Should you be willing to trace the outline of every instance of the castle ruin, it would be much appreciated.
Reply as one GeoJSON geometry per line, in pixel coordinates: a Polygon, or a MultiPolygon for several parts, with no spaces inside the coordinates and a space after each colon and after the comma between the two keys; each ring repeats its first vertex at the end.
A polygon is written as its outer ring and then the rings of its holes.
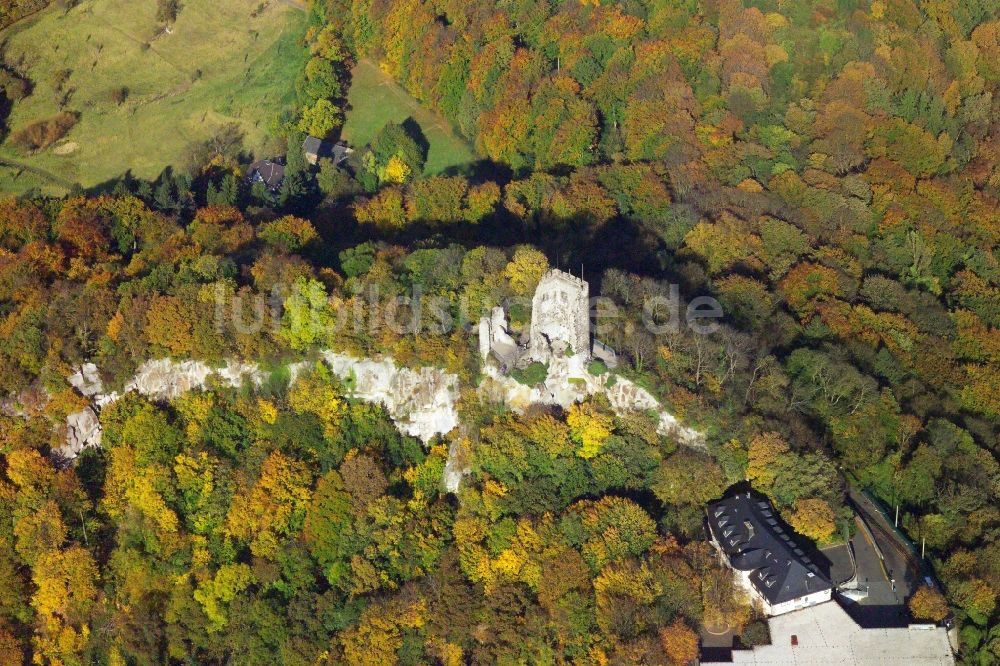
{"type": "Polygon", "coordinates": [[[531,359],[543,362],[555,356],[570,356],[582,353],[590,356],[589,286],[587,282],[568,273],[554,269],[547,272],[540,280],[533,298],[530,330],[529,355],[531,359]]]}
{"type": "Polygon", "coordinates": [[[545,273],[539,282],[532,300],[532,315],[527,344],[519,345],[510,333],[503,308],[494,308],[490,316],[481,318],[479,329],[480,353],[484,360],[492,354],[507,370],[536,361],[545,363],[554,358],[583,354],[588,359],[591,353],[590,338],[589,287],[587,282],[563,271],[552,269],[545,273]]]}

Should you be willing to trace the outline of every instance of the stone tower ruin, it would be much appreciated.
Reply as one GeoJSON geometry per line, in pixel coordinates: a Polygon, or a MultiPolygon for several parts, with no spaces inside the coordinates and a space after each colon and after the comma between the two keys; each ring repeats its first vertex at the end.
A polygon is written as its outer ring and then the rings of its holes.
{"type": "Polygon", "coordinates": [[[531,359],[544,362],[555,356],[585,354],[590,355],[589,286],[587,282],[563,271],[553,269],[546,272],[539,282],[532,301],[532,316],[530,330],[529,355],[531,359]]]}

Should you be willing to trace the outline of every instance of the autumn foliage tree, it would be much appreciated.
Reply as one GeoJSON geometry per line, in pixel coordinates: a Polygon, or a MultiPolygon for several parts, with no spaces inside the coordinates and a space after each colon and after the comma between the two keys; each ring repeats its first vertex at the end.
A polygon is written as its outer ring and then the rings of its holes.
{"type": "Polygon", "coordinates": [[[684,666],[694,661],[699,655],[699,637],[683,620],[677,619],[671,624],[660,629],[659,635],[661,644],[670,664],[678,666],[684,666]]]}
{"type": "Polygon", "coordinates": [[[835,516],[833,510],[824,500],[816,498],[800,499],[795,502],[794,509],[789,518],[789,522],[796,532],[821,543],[828,541],[834,534],[836,530],[835,516]]]}
{"type": "Polygon", "coordinates": [[[915,618],[919,620],[929,620],[937,623],[947,617],[950,611],[943,595],[934,587],[923,585],[918,587],[908,601],[908,607],[915,618]]]}

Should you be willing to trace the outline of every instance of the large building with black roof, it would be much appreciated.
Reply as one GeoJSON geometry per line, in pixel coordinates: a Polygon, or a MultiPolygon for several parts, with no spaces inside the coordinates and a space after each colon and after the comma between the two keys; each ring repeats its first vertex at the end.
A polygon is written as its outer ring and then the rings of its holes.
{"type": "Polygon", "coordinates": [[[745,490],[727,496],[707,506],[707,519],[711,540],[727,564],[737,572],[742,583],[751,595],[760,602],[767,614],[773,616],[825,602],[831,599],[833,586],[803,550],[796,544],[768,501],[745,490]]]}

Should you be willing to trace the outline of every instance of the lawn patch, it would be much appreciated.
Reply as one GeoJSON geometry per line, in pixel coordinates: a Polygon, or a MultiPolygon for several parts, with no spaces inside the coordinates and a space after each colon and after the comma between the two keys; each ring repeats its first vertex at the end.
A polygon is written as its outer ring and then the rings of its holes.
{"type": "MultiPolygon", "coordinates": [[[[306,14],[283,3],[273,3],[254,17],[253,7],[240,0],[186,0],[169,31],[163,31],[156,19],[156,3],[127,0],[85,0],[66,13],[55,6],[17,24],[0,34],[6,41],[6,61],[21,62],[34,87],[33,93],[15,105],[8,120],[12,133],[64,110],[79,113],[79,121],[66,138],[78,147],[74,151],[58,150],[58,145],[26,155],[8,141],[0,147],[0,158],[58,177],[44,189],[57,194],[67,182],[91,187],[131,171],[136,177],[155,178],[167,165],[183,169],[189,148],[227,123],[238,123],[245,134],[245,148],[252,152],[262,151],[270,143],[269,128],[273,116],[294,101],[294,82],[307,54],[300,41],[305,30],[306,14]]],[[[37,178],[13,179],[11,169],[0,173],[0,190],[18,192],[37,178]]]]}
{"type": "Polygon", "coordinates": [[[351,87],[348,96],[348,112],[342,132],[342,138],[356,148],[366,146],[388,122],[402,123],[409,118],[414,119],[430,144],[424,171],[428,175],[435,175],[453,167],[461,167],[473,161],[475,157],[468,143],[456,134],[446,119],[422,106],[371,61],[363,58],[353,70],[351,87]]]}

